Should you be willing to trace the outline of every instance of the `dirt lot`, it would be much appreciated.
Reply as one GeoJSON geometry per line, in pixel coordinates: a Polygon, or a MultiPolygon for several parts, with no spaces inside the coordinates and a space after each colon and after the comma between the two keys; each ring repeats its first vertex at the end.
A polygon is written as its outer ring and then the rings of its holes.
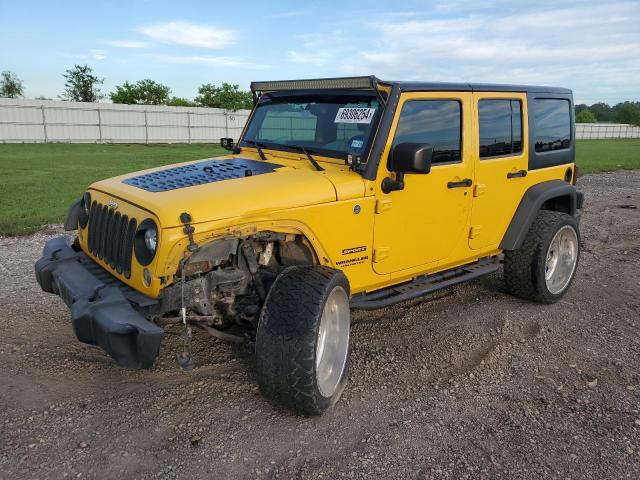
{"type": "Polygon", "coordinates": [[[322,418],[300,418],[272,408],[258,393],[251,354],[198,333],[195,343],[196,370],[188,374],[179,371],[172,357],[179,347],[176,330],[168,332],[158,364],[150,373],[119,369],[101,350],[76,342],[63,301],[38,290],[31,267],[51,231],[24,238],[0,238],[0,478],[388,478],[544,478],[603,479],[640,478],[640,208],[640,171],[586,176],[579,181],[587,199],[582,224],[584,249],[575,284],[562,302],[549,306],[534,305],[505,295],[501,275],[491,276],[432,298],[371,313],[355,312],[353,324],[353,352],[350,384],[335,409],[322,418]]]}

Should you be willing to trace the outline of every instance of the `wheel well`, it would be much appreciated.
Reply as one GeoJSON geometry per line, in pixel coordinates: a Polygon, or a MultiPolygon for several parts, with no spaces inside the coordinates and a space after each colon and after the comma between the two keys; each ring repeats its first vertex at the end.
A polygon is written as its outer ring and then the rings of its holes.
{"type": "Polygon", "coordinates": [[[175,316],[183,307],[192,312],[210,327],[224,330],[239,325],[254,331],[261,307],[274,281],[282,271],[294,266],[309,266],[319,263],[316,254],[310,242],[301,234],[261,231],[250,234],[224,237],[201,244],[198,249],[181,263],[172,283],[163,289],[157,315],[171,314],[175,316]]]}
{"type": "Polygon", "coordinates": [[[581,197],[573,185],[561,180],[552,180],[536,184],[528,189],[522,198],[500,245],[501,250],[515,250],[519,248],[539,211],[554,211],[574,215],[581,204],[581,197]]]}
{"type": "Polygon", "coordinates": [[[565,195],[552,198],[545,201],[539,210],[548,210],[561,212],[571,214],[571,198],[569,195],[565,195]]]}
{"type": "Polygon", "coordinates": [[[256,256],[263,253],[261,259],[258,263],[263,266],[280,267],[287,267],[297,265],[311,265],[319,263],[316,253],[312,245],[304,235],[300,234],[282,233],[271,231],[262,231],[245,236],[231,236],[213,240],[200,246],[198,250],[189,257],[185,263],[185,270],[187,275],[203,274],[219,266],[226,264],[234,258],[246,257],[247,255],[256,256]],[[273,261],[269,260],[273,257],[273,261]]]}

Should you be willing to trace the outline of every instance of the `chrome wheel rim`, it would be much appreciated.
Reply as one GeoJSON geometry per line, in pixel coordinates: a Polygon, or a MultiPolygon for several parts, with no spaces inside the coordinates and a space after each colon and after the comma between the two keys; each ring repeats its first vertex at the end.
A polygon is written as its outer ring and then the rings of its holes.
{"type": "Polygon", "coordinates": [[[331,397],[335,392],[342,378],[346,364],[349,342],[350,318],[349,300],[345,290],[339,286],[334,288],[328,297],[323,310],[319,327],[315,356],[316,379],[319,391],[325,397],[331,397]]]}
{"type": "Polygon", "coordinates": [[[556,232],[549,246],[546,257],[545,268],[545,278],[546,286],[550,293],[555,295],[559,294],[565,290],[569,284],[573,276],[576,267],[578,256],[578,241],[577,234],[574,228],[569,225],[565,225],[556,232]]]}

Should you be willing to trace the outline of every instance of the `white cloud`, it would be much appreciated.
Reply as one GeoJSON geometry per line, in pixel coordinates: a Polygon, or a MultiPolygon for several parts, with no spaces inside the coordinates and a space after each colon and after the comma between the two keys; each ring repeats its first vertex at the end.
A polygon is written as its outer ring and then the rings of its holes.
{"type": "Polygon", "coordinates": [[[489,10],[489,3],[474,13],[457,14],[453,9],[446,18],[441,16],[403,21],[384,20],[367,26],[375,40],[342,65],[342,71],[349,74],[376,74],[384,78],[393,79],[555,84],[574,88],[577,100],[602,99],[599,92],[612,98],[636,98],[640,89],[640,36],[637,29],[640,24],[640,3],[623,1],[603,3],[581,0],[567,2],[564,8],[549,3],[541,5],[522,0],[510,3],[508,7],[489,10]]]}
{"type": "Polygon", "coordinates": [[[150,42],[142,41],[120,40],[110,40],[106,43],[115,47],[131,49],[137,49],[148,48],[154,45],[150,42]]]}
{"type": "Polygon", "coordinates": [[[92,49],[91,51],[90,49],[91,56],[96,60],[101,60],[105,59],[107,55],[107,51],[106,50],[98,49],[92,49]]]}
{"type": "Polygon", "coordinates": [[[330,54],[326,52],[311,52],[289,51],[287,55],[289,60],[294,63],[305,64],[309,64],[319,66],[326,64],[330,58],[330,54]]]}
{"type": "Polygon", "coordinates": [[[332,60],[341,56],[349,49],[344,32],[340,28],[327,31],[301,34],[295,37],[297,49],[288,51],[287,58],[290,62],[303,65],[323,66],[331,63],[332,60]]]}
{"type": "Polygon", "coordinates": [[[233,57],[225,56],[188,56],[166,55],[148,55],[149,58],[163,63],[167,63],[191,65],[202,65],[216,67],[224,67],[248,69],[266,69],[271,68],[270,65],[257,64],[244,60],[233,57]]]}
{"type": "Polygon", "coordinates": [[[179,45],[197,48],[216,49],[222,49],[236,42],[236,32],[231,30],[222,29],[214,26],[196,24],[184,21],[174,21],[142,27],[138,30],[152,39],[162,43],[179,45]]]}

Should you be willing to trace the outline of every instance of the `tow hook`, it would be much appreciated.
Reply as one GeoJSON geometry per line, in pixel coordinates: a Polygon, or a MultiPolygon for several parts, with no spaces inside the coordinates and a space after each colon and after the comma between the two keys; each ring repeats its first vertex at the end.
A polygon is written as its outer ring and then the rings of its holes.
{"type": "MultiPolygon", "coordinates": [[[[184,296],[184,292],[185,276],[184,269],[186,258],[184,258],[181,263],[181,305],[180,314],[183,325],[183,330],[181,336],[183,343],[183,348],[182,352],[176,354],[176,360],[179,366],[185,371],[192,371],[194,364],[193,357],[191,353],[191,348],[192,332],[191,328],[187,322],[185,301],[184,296]]],[[[189,233],[191,242],[193,242],[192,233],[189,233]]]]}

